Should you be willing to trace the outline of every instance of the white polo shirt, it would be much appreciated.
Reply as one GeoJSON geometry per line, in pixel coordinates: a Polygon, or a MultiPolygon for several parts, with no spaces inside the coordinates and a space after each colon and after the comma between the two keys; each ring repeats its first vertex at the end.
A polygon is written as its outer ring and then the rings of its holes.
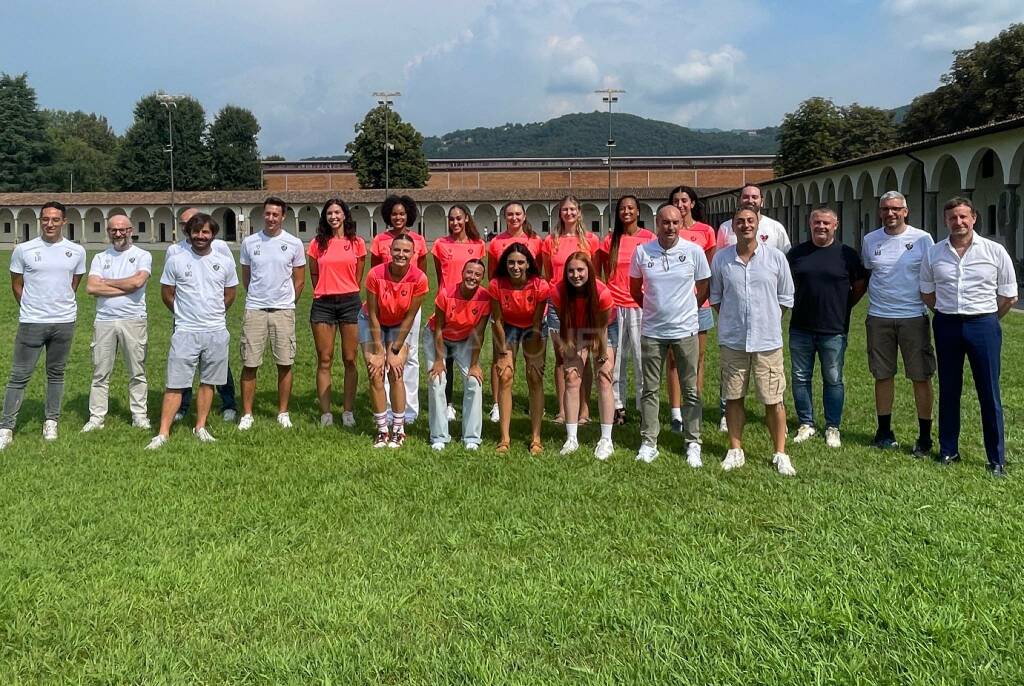
{"type": "Polygon", "coordinates": [[[241,246],[239,263],[250,267],[250,281],[246,297],[245,308],[251,310],[271,308],[276,309],[295,309],[295,295],[292,274],[294,268],[303,266],[306,262],[304,246],[300,239],[282,230],[276,236],[270,237],[263,231],[249,236],[244,239],[241,246]]]}
{"type": "MultiPolygon", "coordinates": [[[[95,255],[91,263],[89,275],[109,279],[120,279],[130,277],[140,270],[152,274],[152,258],[149,252],[133,245],[121,252],[111,246],[101,253],[95,255]]],[[[145,319],[147,315],[145,292],[144,287],[129,294],[108,297],[104,296],[97,297],[96,310],[96,321],[107,321],[145,319]]]]}
{"type": "Polygon", "coordinates": [[[791,308],[794,303],[795,288],[790,268],[785,255],[780,250],[768,245],[759,245],[747,264],[738,258],[736,246],[732,245],[716,252],[711,265],[712,276],[709,300],[713,305],[719,305],[718,343],[733,350],[755,353],[777,350],[783,346],[781,307],[791,308]]]}
{"type": "Polygon", "coordinates": [[[908,225],[900,234],[890,235],[882,227],[863,236],[861,257],[865,268],[871,271],[868,287],[868,315],[887,318],[910,318],[922,316],[928,311],[920,297],[920,277],[921,263],[934,241],[929,233],[908,225]]]}
{"type": "MultiPolygon", "coordinates": [[[[191,252],[191,245],[185,238],[178,242],[169,246],[166,251],[166,257],[167,259],[181,252],[191,252]]],[[[221,239],[214,238],[211,242],[211,246],[213,251],[228,257],[234,260],[233,254],[227,242],[221,239]]]]}
{"type": "Polygon", "coordinates": [[[704,251],[694,243],[680,238],[675,245],[666,252],[656,240],[637,246],[630,267],[630,277],[643,279],[643,300],[641,334],[648,337],[670,340],[676,340],[698,333],[698,309],[694,291],[696,281],[710,278],[711,272],[704,251]]]}
{"type": "Polygon", "coordinates": [[[176,290],[174,302],[175,329],[194,332],[206,332],[219,331],[226,328],[224,297],[225,288],[237,286],[238,281],[233,260],[216,251],[201,257],[190,249],[174,255],[167,260],[160,280],[161,284],[174,286],[176,290]]]}
{"type": "Polygon", "coordinates": [[[11,256],[10,272],[23,275],[24,283],[19,312],[19,323],[75,323],[77,315],[77,305],[74,291],[70,285],[74,276],[84,274],[86,252],[83,247],[65,238],[55,243],[49,243],[39,237],[16,245],[11,256]]]}
{"type": "MultiPolygon", "coordinates": [[[[760,213],[757,235],[760,244],[769,245],[785,253],[791,249],[791,243],[785,228],[782,224],[768,216],[760,213]]],[[[735,245],[737,241],[732,225],[732,219],[726,221],[719,227],[717,235],[717,249],[719,250],[730,245],[735,245]]]]}
{"type": "Polygon", "coordinates": [[[1001,244],[974,233],[972,240],[961,258],[950,244],[948,238],[937,243],[928,250],[921,266],[919,288],[922,293],[936,293],[936,310],[945,314],[973,315],[995,313],[998,309],[997,296],[1016,297],[1018,293],[1017,281],[1010,256],[1001,244]]]}

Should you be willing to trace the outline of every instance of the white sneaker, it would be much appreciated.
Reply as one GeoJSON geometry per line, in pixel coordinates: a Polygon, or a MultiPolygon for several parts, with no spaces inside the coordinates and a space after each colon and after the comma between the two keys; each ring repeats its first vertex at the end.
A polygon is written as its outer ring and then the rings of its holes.
{"type": "Polygon", "coordinates": [[[144,415],[138,415],[133,417],[132,424],[133,428],[151,429],[151,423],[148,417],[144,415]]]}
{"type": "Polygon", "coordinates": [[[45,441],[55,441],[58,437],[58,424],[56,420],[45,420],[42,429],[42,435],[45,441]]]}
{"type": "Polygon", "coordinates": [[[719,426],[719,433],[728,433],[728,426],[726,416],[723,415],[720,419],[719,426]]]}
{"type": "Polygon", "coordinates": [[[350,428],[355,427],[356,423],[355,417],[353,412],[343,411],[342,418],[342,423],[344,427],[350,428]]]}
{"type": "Polygon", "coordinates": [[[826,427],[825,434],[825,439],[826,445],[830,448],[837,449],[841,447],[841,437],[839,429],[835,427],[826,427]]]}
{"type": "Polygon", "coordinates": [[[478,451],[480,447],[478,443],[466,443],[464,447],[468,451],[478,451]]]}
{"type": "Polygon", "coordinates": [[[13,430],[9,429],[0,429],[0,451],[6,449],[13,441],[13,430]]]}
{"type": "Polygon", "coordinates": [[[238,431],[246,431],[250,429],[253,425],[254,421],[254,417],[250,414],[245,414],[239,419],[238,424],[238,431]]]}
{"type": "Polygon", "coordinates": [[[635,459],[646,463],[651,463],[658,458],[658,452],[657,448],[646,444],[642,444],[639,449],[635,459]]]}
{"type": "Polygon", "coordinates": [[[690,442],[687,447],[687,455],[686,459],[688,466],[695,469],[703,467],[701,456],[702,449],[700,444],[696,442],[690,442]]]}
{"type": "Polygon", "coordinates": [[[230,423],[235,421],[237,417],[237,412],[233,409],[227,409],[222,412],[222,418],[224,422],[230,423]]]}
{"type": "Polygon", "coordinates": [[[495,403],[492,407],[490,413],[490,421],[493,423],[497,423],[500,421],[500,417],[498,405],[495,403]]]}
{"type": "Polygon", "coordinates": [[[598,442],[593,455],[598,459],[604,461],[609,459],[614,454],[614,446],[612,440],[606,438],[602,438],[598,442]]]}
{"type": "Polygon", "coordinates": [[[158,449],[168,442],[168,437],[160,434],[155,436],[145,448],[147,450],[154,450],[158,449]]]}
{"type": "Polygon", "coordinates": [[[431,444],[431,449],[437,452],[443,452],[446,448],[446,443],[439,441],[431,444]]]}
{"type": "Polygon", "coordinates": [[[742,467],[745,463],[745,455],[743,449],[728,449],[726,456],[721,463],[721,469],[725,471],[730,471],[742,467]]]}
{"type": "Polygon", "coordinates": [[[208,430],[205,426],[200,428],[193,428],[192,433],[199,441],[204,442],[215,442],[216,440],[208,430]]]}
{"type": "Polygon", "coordinates": [[[104,420],[95,418],[90,418],[81,429],[81,433],[87,433],[98,430],[104,428],[104,420]]]}
{"type": "Polygon", "coordinates": [[[284,429],[288,429],[293,427],[293,425],[288,412],[278,413],[277,420],[278,424],[284,429]]]}
{"type": "Polygon", "coordinates": [[[560,451],[560,455],[565,456],[570,455],[574,453],[578,450],[579,446],[578,441],[573,439],[567,439],[564,443],[560,451]]]}
{"type": "Polygon", "coordinates": [[[184,413],[179,411],[180,412],[176,412],[173,418],[172,422],[175,423],[182,421],[184,419],[185,415],[184,413]]]}
{"type": "Polygon", "coordinates": [[[772,459],[772,463],[777,469],[780,474],[786,476],[795,476],[797,472],[791,463],[789,456],[783,453],[775,453],[772,459]]]}
{"type": "Polygon", "coordinates": [[[322,428],[324,428],[332,426],[334,422],[333,414],[328,412],[321,415],[319,425],[322,428]]]}
{"type": "Polygon", "coordinates": [[[795,436],[793,439],[793,443],[801,443],[816,435],[816,429],[812,425],[806,424],[801,424],[798,428],[795,436]]]}
{"type": "Polygon", "coordinates": [[[447,412],[447,421],[455,421],[457,417],[457,413],[455,408],[452,404],[448,404],[446,414],[447,412]]]}

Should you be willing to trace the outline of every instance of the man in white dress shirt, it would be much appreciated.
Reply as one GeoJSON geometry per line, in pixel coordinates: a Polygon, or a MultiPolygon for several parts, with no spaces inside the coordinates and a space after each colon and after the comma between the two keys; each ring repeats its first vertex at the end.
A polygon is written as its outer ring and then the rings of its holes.
{"type": "Polygon", "coordinates": [[[681,239],[680,235],[683,225],[682,215],[676,207],[665,203],[656,215],[657,239],[636,247],[630,269],[630,293],[643,310],[641,326],[641,355],[643,375],[643,390],[641,398],[641,445],[636,459],[648,463],[658,458],[657,442],[660,431],[659,402],[665,359],[670,348],[674,354],[683,398],[683,429],[688,464],[695,469],[702,466],[700,437],[702,417],[701,391],[696,384],[696,373],[699,356],[698,337],[698,303],[707,299],[711,273],[704,251],[693,242],[681,239]]]}
{"type": "Polygon", "coordinates": [[[221,386],[227,379],[229,338],[226,322],[226,311],[235,299],[238,281],[233,259],[212,250],[212,242],[220,226],[207,214],[197,213],[188,220],[185,229],[190,237],[190,249],[176,253],[166,261],[161,279],[161,296],[164,303],[174,314],[174,328],[168,353],[166,385],[162,406],[159,431],[146,448],[157,449],[167,443],[174,416],[179,407],[183,390],[191,387],[198,367],[200,379],[196,405],[196,423],[192,433],[202,442],[211,442],[215,440],[205,426],[216,384],[221,386]]]}
{"type": "Polygon", "coordinates": [[[740,467],[746,462],[741,440],[746,420],[744,404],[751,376],[759,399],[765,406],[765,418],[774,446],[773,464],[781,475],[792,476],[797,473],[785,451],[787,431],[784,397],[786,387],[782,327],[782,311],[793,306],[795,289],[788,261],[781,251],[760,241],[757,235],[757,213],[749,209],[738,209],[730,223],[737,237],[737,242],[718,251],[713,259],[710,301],[719,314],[719,337],[722,394],[726,401],[726,417],[729,436],[729,449],[720,467],[727,471],[740,467]]]}
{"type": "Polygon", "coordinates": [[[866,320],[866,343],[869,369],[875,380],[875,401],[878,427],[872,445],[880,449],[899,449],[891,423],[898,352],[902,354],[905,375],[912,381],[918,420],[919,434],[912,451],[915,457],[926,457],[932,449],[931,433],[933,396],[931,379],[935,372],[936,364],[927,309],[921,300],[919,289],[921,262],[934,242],[930,234],[907,224],[908,209],[905,197],[897,191],[889,191],[879,198],[879,214],[882,226],[863,237],[861,257],[868,274],[868,314],[866,320]]]}
{"type": "Polygon", "coordinates": [[[930,248],[921,266],[920,289],[922,300],[935,311],[933,323],[939,380],[939,462],[946,466],[960,460],[959,447],[964,357],[970,362],[981,413],[984,443],[989,469],[997,478],[1005,476],[1004,422],[1000,388],[1002,330],[999,321],[1017,302],[1018,288],[1011,258],[1003,246],[974,232],[977,215],[972,202],[967,198],[954,197],[944,205],[943,214],[950,235],[930,248]]]}
{"type": "MultiPolygon", "coordinates": [[[[756,236],[759,244],[772,246],[786,254],[791,247],[791,242],[785,227],[774,219],[761,214],[763,199],[761,190],[757,185],[748,184],[741,188],[738,209],[749,209],[756,213],[758,221],[756,236]]],[[[717,249],[720,250],[725,247],[736,244],[737,238],[731,219],[724,222],[719,228],[717,234],[717,249]]]]}
{"type": "Polygon", "coordinates": [[[295,323],[295,305],[303,289],[306,258],[302,241],[282,229],[287,204],[279,198],[271,197],[264,201],[264,231],[246,237],[241,245],[240,261],[246,296],[241,342],[242,373],[241,377],[242,413],[238,426],[239,430],[249,430],[252,425],[257,373],[268,341],[277,366],[278,410],[277,421],[282,428],[292,427],[288,411],[296,346],[295,323]]]}
{"type": "Polygon", "coordinates": [[[66,212],[63,204],[53,201],[42,205],[40,219],[42,235],[14,247],[10,263],[12,292],[19,305],[19,322],[15,338],[10,377],[6,390],[0,422],[0,451],[10,445],[26,387],[45,348],[46,354],[46,369],[47,379],[42,434],[45,441],[57,440],[63,393],[65,365],[71,349],[77,315],[76,290],[85,271],[86,249],[62,236],[66,212]]]}
{"type": "Polygon", "coordinates": [[[86,285],[87,293],[97,298],[92,347],[93,374],[89,397],[90,418],[82,428],[83,433],[103,428],[108,408],[109,383],[118,351],[124,354],[128,378],[129,405],[133,427],[150,429],[147,413],[148,386],[145,367],[148,342],[145,288],[152,271],[152,256],[132,243],[132,223],[125,214],[116,214],[108,219],[107,230],[110,246],[93,257],[86,285]]]}

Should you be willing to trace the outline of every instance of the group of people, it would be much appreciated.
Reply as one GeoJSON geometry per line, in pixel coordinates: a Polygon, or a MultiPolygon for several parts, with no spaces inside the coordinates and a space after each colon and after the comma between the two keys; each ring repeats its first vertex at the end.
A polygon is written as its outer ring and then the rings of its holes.
{"type": "MultiPolygon", "coordinates": [[[[409,196],[388,196],[381,209],[387,227],[366,246],[343,199],[331,199],[323,205],[316,236],[308,246],[283,229],[286,202],[272,196],[264,202],[264,230],[243,239],[239,257],[246,302],[240,341],[241,432],[252,428],[257,375],[268,347],[277,367],[278,424],[287,430],[296,351],[295,310],[308,273],[313,295],[309,319],[317,358],[316,386],[321,428],[334,424],[332,382],[336,348],[343,359],[342,425],[354,427],[358,351],[363,351],[377,448],[400,448],[419,413],[420,347],[427,367],[430,444],[440,452],[452,441],[448,423],[457,417],[452,382],[456,366],[463,381],[462,441],[468,451],[481,447],[485,376],[479,357],[491,330],[490,419],[498,425],[497,453],[511,448],[512,386],[521,368],[529,391],[530,454],[541,454],[548,339],[553,346],[558,421],[565,425],[564,456],[579,450],[578,425],[589,422],[595,378],[600,435],[593,454],[604,461],[614,453],[613,426],[627,423],[628,373],[632,357],[641,440],[636,459],[648,463],[658,457],[663,379],[668,392],[671,428],[682,434],[686,461],[694,469],[703,466],[701,437],[707,332],[718,326],[722,429],[730,444],[720,466],[728,471],[744,465],[745,399],[752,381],[773,443],[771,462],[783,476],[797,473],[786,451],[788,435],[784,397],[788,378],[798,421],[794,442],[810,441],[818,432],[811,380],[816,360],[821,365],[824,444],[838,449],[845,395],[843,372],[852,308],[867,293],[867,365],[874,379],[877,426],[873,446],[887,451],[900,448],[891,421],[898,354],[912,383],[920,430],[911,452],[920,458],[932,454],[932,375],[939,375],[939,462],[958,462],[964,356],[970,362],[979,399],[988,467],[999,477],[1006,473],[1000,382],[1001,319],[1017,300],[1016,276],[1005,248],[973,231],[977,215],[969,198],[952,198],[942,210],[949,237],[935,244],[930,233],[907,225],[907,200],[895,190],[879,198],[880,228],[864,236],[860,253],[837,240],[838,217],[824,205],[810,212],[810,239],[793,247],[784,226],[761,213],[761,190],[752,184],[741,190],[737,212],[717,230],[705,223],[696,190],[677,186],[656,212],[654,233],[640,226],[640,200],[629,195],[618,198],[613,231],[602,240],[584,228],[579,200],[565,196],[548,236],[537,235],[518,201],[503,207],[504,230],[484,242],[466,205],[450,208],[447,234],[430,245],[414,230],[419,208],[409,196]],[[428,258],[438,279],[432,317],[421,327],[421,309],[428,292],[428,258]],[[790,375],[785,373],[783,314],[789,308],[790,375]]],[[[184,415],[197,371],[194,434],[201,441],[215,441],[206,425],[216,389],[222,392],[226,420],[236,413],[226,317],[239,283],[234,257],[212,217],[193,208],[182,213],[184,240],[169,248],[160,281],[161,298],[174,320],[158,431],[147,447],[155,450],[168,442],[173,423],[184,415]]],[[[41,208],[41,236],[16,247],[11,259],[12,289],[21,309],[11,372],[0,420],[0,449],[9,446],[26,384],[45,349],[47,381],[43,438],[56,439],[65,366],[76,326],[76,290],[85,271],[85,249],[63,237],[64,206],[52,201],[41,208]]],[[[145,289],[153,268],[150,254],[132,244],[130,218],[117,213],[108,220],[109,248],[92,258],[86,291],[97,299],[87,432],[103,429],[108,407],[108,386],[118,350],[125,354],[132,425],[149,429],[146,370],[147,332],[145,289]]]]}

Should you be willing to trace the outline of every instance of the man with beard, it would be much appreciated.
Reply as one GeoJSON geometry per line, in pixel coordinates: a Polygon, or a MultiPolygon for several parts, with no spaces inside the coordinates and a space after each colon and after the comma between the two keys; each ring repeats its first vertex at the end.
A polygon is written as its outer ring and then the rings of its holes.
{"type": "MultiPolygon", "coordinates": [[[[741,188],[738,209],[748,209],[755,212],[758,220],[756,238],[759,244],[771,246],[786,253],[791,249],[791,243],[785,227],[774,219],[761,214],[763,199],[761,190],[757,185],[747,184],[741,188]]],[[[720,250],[730,245],[736,245],[737,239],[732,224],[732,219],[724,222],[719,228],[717,234],[717,249],[720,250]]]]}

